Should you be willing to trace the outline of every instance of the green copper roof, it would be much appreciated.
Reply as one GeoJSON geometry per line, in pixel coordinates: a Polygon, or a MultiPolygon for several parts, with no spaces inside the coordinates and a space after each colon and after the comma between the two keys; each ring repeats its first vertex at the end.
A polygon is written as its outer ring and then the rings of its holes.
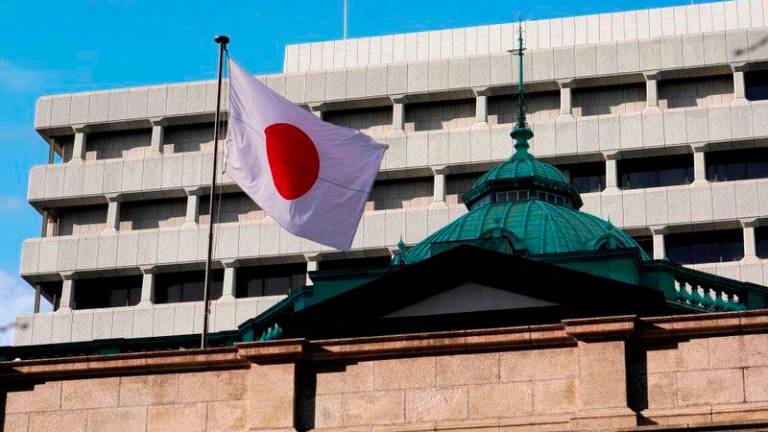
{"type": "MultiPolygon", "coordinates": [[[[631,237],[608,222],[587,213],[536,199],[529,199],[514,202],[494,203],[473,209],[411,248],[400,259],[410,264],[423,260],[444,249],[441,244],[451,242],[467,242],[500,237],[507,239],[514,253],[525,253],[529,255],[536,255],[591,251],[604,249],[627,248],[640,248],[631,237]]],[[[643,260],[650,258],[640,250],[643,260]]]]}

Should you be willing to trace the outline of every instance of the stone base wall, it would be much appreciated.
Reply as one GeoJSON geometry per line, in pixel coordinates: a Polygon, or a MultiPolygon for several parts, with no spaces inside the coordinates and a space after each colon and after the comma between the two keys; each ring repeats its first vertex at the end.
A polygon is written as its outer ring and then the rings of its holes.
{"type": "Polygon", "coordinates": [[[647,430],[756,430],[768,427],[768,311],[642,319],[622,317],[567,321],[553,325],[320,341],[298,339],[244,344],[212,350],[121,354],[78,358],[30,360],[0,363],[0,422],[2,432],[71,431],[372,431],[474,431],[647,430]]]}

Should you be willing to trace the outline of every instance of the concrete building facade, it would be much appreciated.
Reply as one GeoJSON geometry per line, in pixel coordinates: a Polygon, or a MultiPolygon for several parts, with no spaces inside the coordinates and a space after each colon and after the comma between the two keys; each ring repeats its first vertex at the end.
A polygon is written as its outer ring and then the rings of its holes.
{"type": "MultiPolygon", "coordinates": [[[[531,152],[566,171],[580,190],[586,210],[632,233],[654,258],[669,258],[722,276],[762,284],[768,283],[768,107],[768,1],[742,0],[726,2],[524,22],[527,49],[525,71],[530,123],[535,132],[531,152]]],[[[20,274],[54,304],[56,311],[19,317],[15,345],[25,345],[186,334],[198,332],[202,325],[199,295],[206,249],[208,176],[211,171],[215,82],[198,82],[43,97],[38,101],[35,127],[50,146],[50,163],[30,170],[28,201],[44,215],[41,237],[24,241],[20,274]]],[[[284,232],[223,175],[215,254],[213,331],[230,330],[281,300],[292,286],[305,283],[307,270],[366,265],[387,259],[400,238],[412,245],[466,211],[460,197],[478,175],[512,152],[508,134],[515,115],[516,67],[510,55],[517,23],[287,46],[284,73],[261,77],[271,88],[335,124],[357,128],[390,145],[350,254],[346,256],[284,232]]]]}

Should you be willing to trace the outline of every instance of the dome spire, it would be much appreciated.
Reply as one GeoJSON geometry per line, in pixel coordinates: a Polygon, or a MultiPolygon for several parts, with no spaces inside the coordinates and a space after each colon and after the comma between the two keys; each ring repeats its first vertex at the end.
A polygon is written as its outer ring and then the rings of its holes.
{"type": "Polygon", "coordinates": [[[518,47],[508,51],[518,56],[518,105],[517,122],[512,131],[511,136],[515,141],[514,147],[516,151],[512,158],[520,158],[531,157],[528,151],[529,145],[528,140],[533,137],[533,133],[528,125],[526,116],[527,108],[525,93],[523,61],[523,57],[525,49],[523,43],[523,36],[522,31],[523,21],[520,17],[518,31],[518,47]]]}

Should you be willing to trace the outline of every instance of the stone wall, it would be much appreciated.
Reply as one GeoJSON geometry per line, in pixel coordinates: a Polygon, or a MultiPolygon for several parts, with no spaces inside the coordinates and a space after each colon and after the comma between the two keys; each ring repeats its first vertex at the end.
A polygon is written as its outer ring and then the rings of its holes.
{"type": "Polygon", "coordinates": [[[189,432],[246,430],[247,398],[248,392],[247,369],[176,374],[145,375],[54,381],[35,385],[30,389],[9,392],[6,401],[5,432],[27,431],[31,432],[60,430],[65,431],[164,431],[175,430],[189,432]]]}
{"type": "Polygon", "coordinates": [[[654,342],[647,345],[645,355],[647,360],[646,369],[631,373],[635,389],[647,388],[647,399],[641,401],[642,415],[649,419],[662,419],[666,422],[684,423],[725,422],[737,419],[765,419],[768,411],[768,334],[752,334],[685,339],[673,342],[654,342]]]}
{"type": "Polygon", "coordinates": [[[566,321],[562,324],[324,341],[293,340],[239,344],[234,348],[113,355],[0,363],[0,397],[3,432],[63,430],[74,431],[271,431],[275,430],[412,431],[458,430],[493,431],[635,428],[659,424],[654,431],[677,430],[675,425],[709,426],[709,430],[729,430],[747,425],[756,429],[768,426],[768,311],[641,319],[624,317],[566,321]]]}
{"type": "Polygon", "coordinates": [[[314,428],[334,430],[345,427],[391,424],[407,424],[456,423],[494,420],[502,418],[545,418],[556,423],[561,420],[550,416],[562,415],[569,416],[576,412],[578,404],[577,379],[578,371],[577,350],[572,347],[527,351],[516,351],[390,359],[351,364],[338,371],[317,371],[316,395],[314,402],[314,428]]]}

